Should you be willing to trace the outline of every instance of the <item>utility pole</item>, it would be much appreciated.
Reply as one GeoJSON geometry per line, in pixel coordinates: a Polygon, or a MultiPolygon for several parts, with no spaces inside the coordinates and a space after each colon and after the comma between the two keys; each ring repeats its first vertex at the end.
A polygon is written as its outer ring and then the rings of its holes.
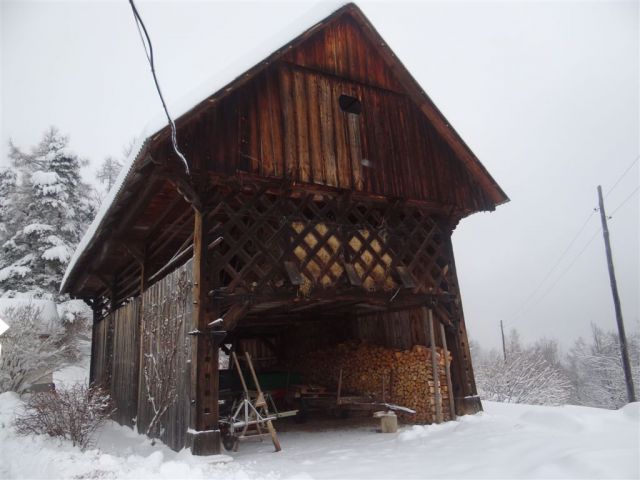
{"type": "Polygon", "coordinates": [[[597,187],[599,202],[599,207],[606,252],[609,275],[616,316],[623,367],[626,383],[627,394],[629,402],[635,402],[636,399],[629,358],[620,302],[614,268],[610,244],[609,233],[603,199],[601,186],[597,187]]]}
{"type": "Polygon", "coordinates": [[[506,354],[505,339],[504,334],[503,323],[501,319],[500,324],[502,340],[502,344],[504,361],[506,362],[507,359],[506,354]]]}

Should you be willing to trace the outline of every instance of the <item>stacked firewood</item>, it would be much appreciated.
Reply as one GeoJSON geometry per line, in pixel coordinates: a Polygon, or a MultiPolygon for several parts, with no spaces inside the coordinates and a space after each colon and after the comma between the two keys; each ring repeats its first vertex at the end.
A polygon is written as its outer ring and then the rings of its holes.
{"type": "MultiPolygon", "coordinates": [[[[307,382],[337,389],[342,369],[341,393],[344,397],[349,394],[370,395],[378,401],[383,401],[410,408],[416,411],[415,415],[401,415],[403,421],[413,423],[434,423],[436,418],[436,393],[432,367],[431,351],[428,347],[416,345],[410,350],[401,351],[364,343],[347,342],[306,354],[300,359],[298,365],[307,382]]],[[[449,396],[446,379],[445,360],[442,348],[436,347],[443,419],[450,419],[449,396]]],[[[450,361],[452,356],[447,352],[450,361]]]]}

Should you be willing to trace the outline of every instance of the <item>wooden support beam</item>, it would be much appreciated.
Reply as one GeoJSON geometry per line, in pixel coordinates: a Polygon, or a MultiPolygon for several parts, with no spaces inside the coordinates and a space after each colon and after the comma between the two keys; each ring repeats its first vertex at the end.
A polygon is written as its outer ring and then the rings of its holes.
{"type": "Polygon", "coordinates": [[[442,340],[442,344],[445,354],[445,371],[447,384],[449,403],[450,414],[451,420],[455,420],[456,416],[455,409],[455,404],[451,376],[451,363],[449,360],[445,328],[443,323],[439,322],[440,328],[440,336],[442,340]]]}
{"type": "Polygon", "coordinates": [[[434,382],[435,421],[435,423],[442,423],[443,418],[442,413],[442,397],[440,388],[439,369],[435,339],[434,328],[433,314],[432,310],[425,307],[423,307],[423,314],[426,324],[431,353],[431,362],[432,374],[434,382]]]}
{"type": "Polygon", "coordinates": [[[137,191],[135,199],[127,204],[125,213],[118,217],[118,227],[114,232],[115,236],[119,237],[123,236],[125,232],[129,231],[131,225],[143,209],[149,205],[150,200],[156,192],[159,176],[153,172],[152,174],[144,176],[144,186],[142,191],[137,191]]]}
{"type": "Polygon", "coordinates": [[[217,306],[207,295],[213,285],[207,252],[208,239],[206,234],[208,227],[205,213],[195,209],[193,261],[193,305],[192,330],[200,333],[193,336],[191,364],[191,403],[189,427],[187,441],[193,455],[210,455],[220,453],[220,440],[218,402],[219,395],[218,346],[206,333],[210,330],[209,323],[219,317],[217,306]]]}
{"type": "Polygon", "coordinates": [[[111,383],[113,371],[113,367],[114,357],[113,359],[114,345],[115,309],[117,309],[116,292],[117,278],[114,274],[110,290],[110,296],[109,315],[103,320],[108,322],[107,332],[106,351],[106,388],[111,389],[111,383]]]}
{"type": "Polygon", "coordinates": [[[454,296],[452,304],[453,318],[455,327],[449,343],[453,356],[456,360],[453,364],[452,377],[453,388],[456,394],[456,410],[459,415],[472,414],[482,411],[482,405],[476,387],[467,335],[458,283],[452,244],[449,236],[446,241],[446,247],[450,260],[450,269],[449,276],[451,280],[451,292],[454,296]]]}
{"type": "Polygon", "coordinates": [[[96,345],[97,337],[96,328],[101,316],[98,306],[98,302],[94,301],[91,306],[92,306],[93,316],[92,326],[91,349],[90,365],[89,376],[89,382],[92,386],[96,380],[96,374],[95,370],[96,366],[96,345]]]}
{"type": "Polygon", "coordinates": [[[249,302],[244,302],[244,303],[232,305],[230,309],[226,312],[223,318],[224,322],[224,329],[227,331],[232,331],[236,326],[241,319],[246,316],[246,315],[249,310],[250,306],[249,302]]]}

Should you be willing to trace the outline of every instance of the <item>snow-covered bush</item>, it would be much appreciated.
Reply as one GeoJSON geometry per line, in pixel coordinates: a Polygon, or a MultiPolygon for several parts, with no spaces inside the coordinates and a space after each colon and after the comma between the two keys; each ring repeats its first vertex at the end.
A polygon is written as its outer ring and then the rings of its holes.
{"type": "Polygon", "coordinates": [[[41,317],[41,310],[32,304],[28,303],[22,306],[14,308],[9,308],[3,311],[3,320],[11,326],[2,336],[2,354],[0,358],[0,393],[7,391],[13,391],[21,393],[38,379],[53,372],[64,363],[70,347],[63,341],[64,331],[60,325],[48,325],[44,329],[41,317]]]}
{"type": "MultiPolygon", "coordinates": [[[[593,325],[590,342],[580,339],[575,342],[568,356],[572,380],[575,386],[576,403],[587,406],[617,409],[628,403],[625,378],[622,364],[619,338],[616,332],[606,332],[593,325]]],[[[640,392],[640,336],[636,330],[627,335],[627,344],[636,393],[640,392]]]]}
{"type": "Polygon", "coordinates": [[[508,403],[522,403],[538,405],[560,405],[566,403],[570,397],[571,385],[564,373],[546,361],[540,353],[535,351],[522,351],[509,357],[505,363],[501,355],[495,355],[480,364],[476,369],[476,376],[479,393],[483,399],[508,403]]]}
{"type": "Polygon", "coordinates": [[[507,351],[507,357],[506,362],[502,353],[493,350],[483,355],[479,355],[474,351],[475,362],[474,367],[479,395],[484,399],[508,403],[521,403],[543,405],[559,405],[567,403],[571,395],[572,386],[563,368],[549,357],[549,345],[540,343],[533,347],[525,347],[521,345],[517,333],[512,332],[507,351]]]}
{"type": "Polygon", "coordinates": [[[82,300],[68,300],[57,305],[58,314],[64,330],[62,342],[68,346],[67,358],[72,361],[78,360],[80,355],[79,341],[89,341],[91,338],[91,332],[92,312],[90,307],[82,300]]]}
{"type": "Polygon", "coordinates": [[[71,387],[59,391],[45,392],[33,394],[26,403],[23,411],[17,415],[15,422],[16,432],[22,435],[43,434],[68,440],[83,450],[90,445],[95,431],[108,420],[114,410],[110,395],[98,387],[88,387],[82,384],[76,384],[71,387]]]}

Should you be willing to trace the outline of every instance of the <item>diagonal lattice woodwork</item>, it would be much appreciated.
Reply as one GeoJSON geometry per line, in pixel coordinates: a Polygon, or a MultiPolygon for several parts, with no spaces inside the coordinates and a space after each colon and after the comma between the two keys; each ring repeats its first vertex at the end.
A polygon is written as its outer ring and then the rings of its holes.
{"type": "Polygon", "coordinates": [[[446,247],[446,233],[429,213],[416,207],[387,202],[372,204],[336,194],[297,192],[275,192],[254,186],[249,192],[245,186],[217,194],[209,217],[213,226],[209,233],[209,239],[223,238],[211,252],[217,289],[227,294],[252,294],[264,296],[289,293],[294,296],[312,297],[315,291],[332,288],[337,290],[388,291],[404,288],[413,288],[415,292],[433,293],[448,292],[450,256],[446,247]]]}

